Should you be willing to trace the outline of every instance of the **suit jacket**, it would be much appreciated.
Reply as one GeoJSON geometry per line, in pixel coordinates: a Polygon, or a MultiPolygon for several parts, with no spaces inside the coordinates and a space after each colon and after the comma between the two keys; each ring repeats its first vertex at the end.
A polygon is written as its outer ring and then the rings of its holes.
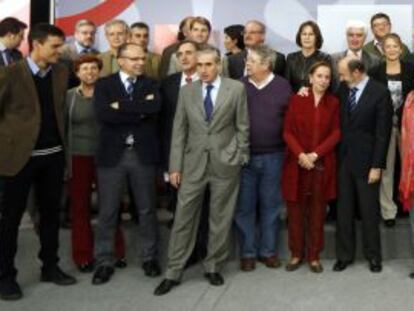
{"type": "Polygon", "coordinates": [[[386,168],[386,159],[392,125],[392,108],[391,101],[388,89],[378,82],[370,78],[352,114],[348,112],[348,104],[349,88],[345,83],[341,83],[338,92],[341,106],[340,115],[341,129],[342,137],[339,150],[340,161],[347,161],[352,171],[358,176],[366,178],[371,168],[386,168]]]}
{"type": "MultiPolygon", "coordinates": [[[[14,176],[21,170],[28,161],[35,146],[40,131],[41,119],[40,105],[35,84],[29,67],[25,58],[11,66],[0,68],[0,175],[7,176],[14,176]]],[[[64,112],[68,73],[66,67],[60,64],[52,65],[53,100],[56,119],[59,131],[62,141],[64,141],[64,112]]]]}
{"type": "Polygon", "coordinates": [[[103,67],[102,68],[100,75],[102,77],[106,77],[113,74],[118,72],[120,68],[116,61],[116,58],[112,55],[110,51],[109,51],[102,53],[98,56],[101,58],[103,67]]]}
{"type": "Polygon", "coordinates": [[[148,51],[147,56],[145,70],[146,75],[151,78],[158,80],[160,79],[159,71],[161,60],[161,56],[155,53],[148,51]]]}
{"type": "Polygon", "coordinates": [[[119,75],[119,72],[98,80],[95,88],[93,102],[98,122],[100,126],[96,159],[97,166],[106,167],[112,167],[117,165],[121,157],[126,146],[125,142],[128,135],[132,134],[134,138],[135,149],[142,162],[146,164],[156,164],[159,160],[159,140],[158,117],[161,107],[161,101],[159,91],[158,83],[154,80],[145,76],[138,77],[135,84],[133,96],[131,100],[127,93],[119,75]],[[112,104],[119,106],[114,108],[112,104]]]}
{"type": "Polygon", "coordinates": [[[159,71],[160,78],[162,79],[166,77],[167,77],[170,64],[171,57],[177,50],[177,49],[179,42],[177,42],[168,46],[164,49],[162,53],[159,71]]]}
{"type": "Polygon", "coordinates": [[[222,77],[221,83],[214,108],[211,122],[206,121],[202,92],[202,84],[199,80],[190,85],[182,87],[180,91],[177,109],[174,120],[170,157],[170,172],[183,172],[183,179],[191,181],[199,181],[204,175],[206,171],[222,178],[237,176],[243,164],[248,163],[249,153],[249,125],[246,92],[241,82],[222,77]]]}
{"type": "MultiPolygon", "coordinates": [[[[401,69],[402,89],[404,103],[409,92],[414,89],[414,66],[407,62],[401,61],[401,69]]],[[[371,69],[369,74],[372,78],[376,80],[382,84],[386,87],[388,87],[388,81],[386,71],[386,63],[382,61],[382,63],[375,67],[371,69]]],[[[399,109],[395,112],[399,118],[399,124],[401,124],[401,120],[403,108],[402,104],[399,109]]]]}
{"type": "MultiPolygon", "coordinates": [[[[384,56],[378,49],[374,44],[374,40],[371,41],[364,45],[363,50],[368,53],[376,56],[377,58],[382,59],[384,58],[384,56]]],[[[401,59],[406,59],[406,58],[409,54],[410,53],[408,48],[403,42],[403,48],[402,52],[401,59]]]]}
{"type": "MultiPolygon", "coordinates": [[[[247,52],[246,50],[239,53],[232,55],[227,58],[227,71],[230,78],[235,79],[239,79],[244,76],[245,64],[245,60],[247,56],[247,52]]],[[[276,59],[275,66],[273,72],[281,76],[284,76],[285,68],[286,64],[285,55],[281,53],[275,51],[276,55],[276,59]]]]}
{"type": "Polygon", "coordinates": [[[162,144],[162,162],[164,171],[168,171],[169,154],[170,150],[173,124],[181,83],[182,73],[176,73],[162,80],[160,90],[161,95],[162,99],[161,126],[162,144]]]}
{"type": "MultiPolygon", "coordinates": [[[[372,68],[380,64],[382,59],[373,54],[371,54],[364,50],[362,50],[362,55],[361,59],[363,63],[365,66],[367,72],[372,68]]],[[[331,55],[334,63],[337,65],[339,61],[347,55],[347,50],[341,52],[335,53],[331,55]]]]}
{"type": "MultiPolygon", "coordinates": [[[[12,59],[13,62],[16,62],[22,59],[23,57],[21,52],[17,49],[12,49],[10,55],[12,59]]],[[[1,56],[0,54],[0,67],[6,66],[5,65],[2,54],[1,56]]]]}

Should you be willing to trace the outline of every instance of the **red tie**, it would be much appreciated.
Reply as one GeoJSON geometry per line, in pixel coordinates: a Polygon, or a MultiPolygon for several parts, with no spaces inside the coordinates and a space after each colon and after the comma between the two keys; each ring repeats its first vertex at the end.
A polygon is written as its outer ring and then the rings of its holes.
{"type": "Polygon", "coordinates": [[[186,84],[191,84],[192,82],[192,77],[190,76],[186,76],[185,80],[186,84]]]}

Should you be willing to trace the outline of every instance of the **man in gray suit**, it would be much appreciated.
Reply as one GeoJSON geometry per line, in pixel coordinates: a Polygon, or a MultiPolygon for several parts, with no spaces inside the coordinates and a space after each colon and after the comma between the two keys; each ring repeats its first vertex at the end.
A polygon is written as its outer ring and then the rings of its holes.
{"type": "Polygon", "coordinates": [[[249,127],[246,93],[244,87],[240,82],[219,76],[220,66],[220,58],[219,51],[211,46],[198,52],[197,65],[200,80],[182,88],[179,95],[179,99],[174,121],[170,157],[170,181],[173,186],[179,188],[176,216],[171,235],[168,254],[168,262],[165,278],[155,290],[154,295],[164,295],[179,283],[185,264],[193,249],[200,218],[200,213],[205,190],[208,186],[210,191],[208,251],[204,261],[205,275],[211,285],[218,286],[223,284],[224,280],[219,271],[228,254],[229,244],[229,236],[238,192],[241,167],[248,161],[249,155],[248,145],[249,127]]]}

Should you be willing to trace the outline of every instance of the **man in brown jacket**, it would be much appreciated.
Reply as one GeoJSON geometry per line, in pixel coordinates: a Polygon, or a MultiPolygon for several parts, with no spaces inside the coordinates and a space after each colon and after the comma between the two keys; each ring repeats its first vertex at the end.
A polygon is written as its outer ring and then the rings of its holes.
{"type": "Polygon", "coordinates": [[[30,56],[12,66],[1,68],[0,73],[0,174],[4,180],[4,197],[2,214],[0,218],[0,298],[6,300],[16,300],[22,297],[21,289],[16,281],[17,270],[13,264],[17,250],[18,227],[25,209],[29,190],[33,183],[38,197],[40,218],[39,234],[41,246],[39,257],[43,264],[41,272],[41,281],[54,283],[58,285],[70,285],[76,282],[74,278],[64,273],[58,266],[58,236],[59,224],[58,209],[60,204],[64,170],[63,135],[63,113],[67,82],[67,69],[62,65],[57,65],[64,41],[64,33],[57,27],[46,24],[38,24],[33,27],[29,35],[30,56]]]}

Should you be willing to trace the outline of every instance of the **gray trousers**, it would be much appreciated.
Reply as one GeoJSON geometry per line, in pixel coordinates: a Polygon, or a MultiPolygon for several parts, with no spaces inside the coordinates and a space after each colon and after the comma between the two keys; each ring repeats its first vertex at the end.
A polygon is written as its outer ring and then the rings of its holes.
{"type": "Polygon", "coordinates": [[[112,266],[116,263],[116,258],[114,254],[115,234],[118,221],[119,210],[123,187],[126,177],[129,181],[136,206],[135,207],[140,220],[139,227],[139,232],[141,239],[142,260],[144,261],[155,259],[157,255],[158,237],[158,232],[156,216],[156,190],[155,186],[156,170],[156,165],[143,164],[137,155],[135,149],[126,149],[119,163],[114,167],[97,167],[98,185],[98,194],[99,208],[98,223],[96,231],[95,258],[98,266],[112,266]]]}
{"type": "Polygon", "coordinates": [[[210,189],[209,224],[207,255],[203,262],[205,271],[211,273],[218,272],[228,256],[229,250],[229,237],[234,215],[239,187],[240,177],[240,171],[234,175],[227,178],[220,178],[211,174],[207,173],[205,177],[200,180],[195,182],[189,182],[184,174],[178,193],[178,199],[175,218],[170,239],[168,253],[168,261],[166,274],[166,278],[176,280],[180,279],[185,265],[192,252],[195,245],[204,195],[208,184],[210,189]]]}

